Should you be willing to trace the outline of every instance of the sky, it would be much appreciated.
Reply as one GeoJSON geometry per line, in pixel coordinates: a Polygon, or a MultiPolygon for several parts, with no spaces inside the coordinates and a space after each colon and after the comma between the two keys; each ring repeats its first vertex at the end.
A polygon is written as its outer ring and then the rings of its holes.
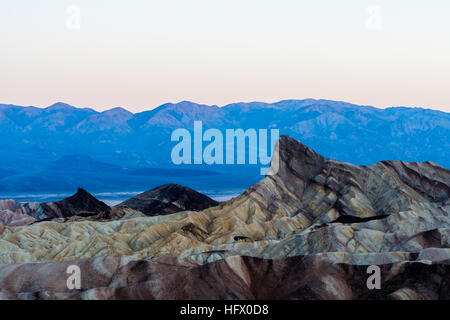
{"type": "Polygon", "coordinates": [[[164,103],[188,100],[200,103],[222,106],[232,102],[253,101],[273,102],[286,99],[323,98],[379,107],[402,106],[433,108],[450,112],[450,0],[341,0],[275,0],[122,0],[17,0],[0,2],[0,103],[45,107],[59,101],[82,107],[104,110],[119,106],[134,112],[152,109],[164,103]]]}

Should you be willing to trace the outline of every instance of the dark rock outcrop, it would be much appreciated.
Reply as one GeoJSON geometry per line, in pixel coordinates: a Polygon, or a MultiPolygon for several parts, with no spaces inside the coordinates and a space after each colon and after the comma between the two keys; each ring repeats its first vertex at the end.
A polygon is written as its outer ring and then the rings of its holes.
{"type": "Polygon", "coordinates": [[[165,215],[187,210],[192,211],[200,211],[212,207],[217,206],[218,202],[192,189],[176,184],[166,184],[153,189],[138,195],[120,204],[119,206],[126,206],[150,216],[161,215],[165,215]]]}
{"type": "Polygon", "coordinates": [[[76,194],[70,197],[60,201],[56,202],[42,204],[47,210],[49,216],[53,215],[55,217],[69,217],[79,215],[84,216],[88,216],[97,214],[103,212],[108,212],[110,209],[110,207],[90,194],[85,190],[79,187],[76,194]]]}
{"type": "Polygon", "coordinates": [[[342,215],[335,220],[330,223],[342,223],[346,224],[357,223],[362,223],[371,221],[384,219],[388,217],[390,215],[383,215],[371,217],[362,218],[354,216],[344,215],[342,215]]]}

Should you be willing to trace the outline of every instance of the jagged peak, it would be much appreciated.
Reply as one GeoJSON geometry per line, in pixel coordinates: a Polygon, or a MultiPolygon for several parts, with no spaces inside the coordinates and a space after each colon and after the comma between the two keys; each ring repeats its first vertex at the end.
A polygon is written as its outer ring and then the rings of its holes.
{"type": "Polygon", "coordinates": [[[75,194],[80,195],[86,195],[93,196],[90,194],[84,189],[80,187],[77,188],[77,193],[75,194]]]}
{"type": "Polygon", "coordinates": [[[60,202],[62,202],[76,204],[81,206],[86,205],[90,203],[95,203],[95,204],[106,208],[108,206],[96,198],[91,194],[84,189],[80,187],[77,188],[77,193],[68,198],[65,199],[60,202]]]}
{"type": "Polygon", "coordinates": [[[307,178],[316,174],[322,170],[326,159],[316,152],[299,141],[294,139],[287,135],[282,135],[276,143],[274,153],[269,171],[270,175],[276,174],[285,178],[292,174],[291,171],[295,171],[297,175],[307,178]]]}

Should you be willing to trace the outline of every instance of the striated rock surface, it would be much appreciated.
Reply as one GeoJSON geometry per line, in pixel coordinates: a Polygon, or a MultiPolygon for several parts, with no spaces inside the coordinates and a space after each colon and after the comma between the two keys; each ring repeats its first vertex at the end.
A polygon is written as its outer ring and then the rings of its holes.
{"type": "Polygon", "coordinates": [[[63,221],[66,223],[88,221],[96,221],[103,222],[117,220],[123,220],[142,217],[146,217],[146,215],[139,211],[137,211],[125,206],[116,206],[111,208],[107,211],[103,211],[95,215],[78,215],[67,218],[63,221]]]}
{"type": "MultiPolygon", "coordinates": [[[[13,211],[9,209],[4,209],[0,210],[0,224],[12,226],[28,225],[29,224],[36,222],[36,219],[28,215],[24,214],[19,210],[15,211],[13,211]]],[[[11,201],[9,201],[9,203],[4,202],[3,204],[3,208],[8,207],[16,207],[16,203],[11,203],[11,201]]]]}
{"type": "Polygon", "coordinates": [[[159,215],[165,215],[187,210],[196,211],[200,211],[218,205],[218,202],[192,189],[176,184],[166,184],[140,194],[121,203],[120,206],[127,206],[133,209],[140,211],[145,214],[150,216],[159,215]]]}
{"type": "Polygon", "coordinates": [[[387,299],[397,300],[412,299],[450,299],[450,260],[437,264],[430,261],[426,262],[414,260],[381,265],[380,269],[383,276],[380,290],[369,290],[366,284],[367,266],[333,262],[325,255],[321,254],[273,260],[235,256],[204,265],[200,265],[190,260],[178,261],[172,257],[166,257],[155,260],[137,260],[122,256],[110,256],[70,262],[38,264],[24,264],[0,266],[0,297],[7,299],[194,299],[387,299]],[[77,265],[81,271],[81,288],[77,290],[68,290],[67,285],[67,268],[71,265],[77,265]]]}
{"type": "Polygon", "coordinates": [[[1,294],[18,298],[80,298],[84,299],[145,298],[235,298],[368,299],[449,299],[448,291],[450,248],[450,171],[433,163],[409,163],[398,161],[386,161],[367,166],[357,166],[324,158],[299,142],[283,135],[279,140],[268,176],[236,198],[201,211],[183,211],[172,214],[149,217],[123,207],[116,213],[102,220],[75,217],[63,222],[50,221],[26,226],[0,226],[0,264],[1,294]],[[81,291],[71,292],[56,286],[59,280],[52,282],[44,277],[36,277],[40,270],[63,270],[50,273],[56,277],[72,262],[80,259],[88,272],[81,291]],[[382,291],[368,292],[365,282],[367,265],[377,265],[382,268],[383,282],[382,291]],[[18,269],[19,280],[12,280],[11,272],[18,269]]]}
{"type": "Polygon", "coordinates": [[[0,222],[4,225],[9,225],[13,226],[30,224],[37,221],[48,220],[54,218],[65,218],[80,215],[85,216],[94,215],[102,213],[107,215],[111,208],[101,201],[100,201],[80,187],[75,195],[57,202],[37,203],[19,203],[13,200],[0,200],[0,222]]]}

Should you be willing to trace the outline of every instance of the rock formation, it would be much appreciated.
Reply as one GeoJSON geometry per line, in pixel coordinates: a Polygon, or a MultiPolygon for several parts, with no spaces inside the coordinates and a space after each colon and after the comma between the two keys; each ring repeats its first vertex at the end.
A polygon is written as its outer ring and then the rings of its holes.
{"type": "Polygon", "coordinates": [[[93,299],[155,298],[160,299],[196,298],[265,299],[449,299],[450,229],[450,171],[433,163],[409,163],[398,161],[386,161],[367,166],[357,166],[324,158],[299,142],[283,135],[278,142],[269,175],[236,198],[201,211],[186,211],[150,217],[130,214],[123,219],[106,221],[74,220],[63,222],[43,222],[26,226],[0,226],[0,286],[3,297],[30,299],[60,298],[93,299]],[[69,291],[65,287],[65,268],[72,263],[78,264],[85,276],[81,291],[69,291]],[[379,265],[382,271],[382,290],[369,291],[366,286],[368,265],[379,265]]]}
{"type": "Polygon", "coordinates": [[[166,184],[146,192],[140,194],[120,204],[120,206],[125,206],[140,211],[148,216],[161,215],[165,215],[187,210],[194,211],[200,211],[218,205],[218,202],[192,189],[176,184],[166,184]]]}
{"type": "Polygon", "coordinates": [[[0,224],[11,226],[15,226],[26,225],[36,222],[36,219],[22,212],[20,204],[19,204],[13,200],[0,200],[0,224]]]}
{"type": "Polygon", "coordinates": [[[50,204],[44,204],[44,206],[48,206],[50,210],[47,211],[50,212],[53,210],[53,217],[69,217],[77,215],[93,215],[102,212],[108,211],[111,209],[106,204],[98,200],[82,188],[78,188],[78,190],[76,194],[72,196],[61,201],[50,204]]]}
{"type": "Polygon", "coordinates": [[[0,200],[0,222],[5,225],[26,225],[38,221],[49,220],[55,218],[66,218],[74,216],[89,216],[102,213],[107,215],[110,211],[110,207],[98,200],[82,188],[79,188],[76,194],[70,197],[57,202],[37,203],[19,203],[13,200],[0,200]]]}
{"type": "Polygon", "coordinates": [[[178,261],[172,257],[166,257],[155,260],[138,260],[121,256],[111,256],[94,258],[72,262],[37,264],[0,265],[0,297],[12,299],[196,299],[204,300],[209,299],[450,299],[450,261],[430,263],[411,261],[381,265],[381,272],[383,279],[380,290],[369,290],[366,285],[367,266],[344,263],[336,263],[325,255],[300,256],[276,260],[267,260],[258,258],[235,256],[201,266],[191,261],[178,261]],[[67,290],[67,268],[74,263],[82,270],[81,290],[67,290]],[[17,275],[21,275],[21,281],[17,281],[17,275]]]}

